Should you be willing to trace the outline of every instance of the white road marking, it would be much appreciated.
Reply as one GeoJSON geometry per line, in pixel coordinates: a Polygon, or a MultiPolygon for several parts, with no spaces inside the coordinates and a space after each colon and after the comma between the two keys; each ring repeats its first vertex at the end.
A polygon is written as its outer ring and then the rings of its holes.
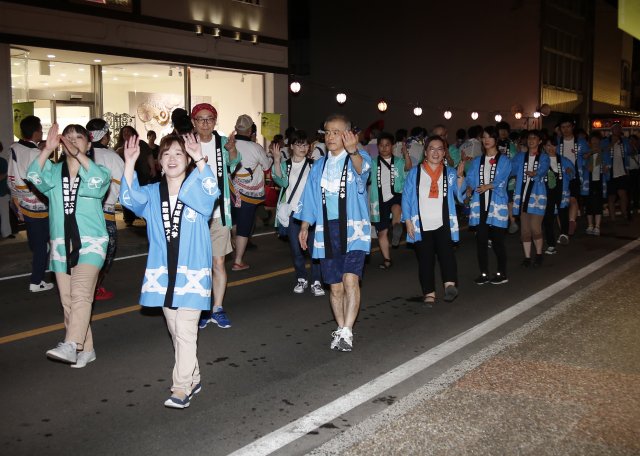
{"type": "Polygon", "coordinates": [[[269,455],[326,423],[332,421],[360,405],[378,396],[386,390],[398,384],[475,341],[571,285],[636,248],[640,246],[640,240],[636,239],[611,253],[589,264],[564,278],[468,330],[461,333],[390,371],[376,378],[322,407],[274,431],[231,454],[231,456],[252,456],[269,455]]]}

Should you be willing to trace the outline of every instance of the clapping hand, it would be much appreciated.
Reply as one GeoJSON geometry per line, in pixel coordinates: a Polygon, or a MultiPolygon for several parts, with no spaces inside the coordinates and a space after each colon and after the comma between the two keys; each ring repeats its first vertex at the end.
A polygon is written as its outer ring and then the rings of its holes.
{"type": "Polygon", "coordinates": [[[125,162],[135,162],[140,154],[140,145],[139,147],[140,140],[138,136],[131,136],[126,142],[124,148],[124,154],[125,162]]]}
{"type": "MultiPolygon", "coordinates": [[[[76,157],[77,157],[80,152],[80,149],[69,141],[65,136],[59,135],[60,142],[61,140],[64,145],[65,149],[71,156],[76,157]]],[[[47,138],[47,143],[49,142],[49,138],[47,138]]]]}

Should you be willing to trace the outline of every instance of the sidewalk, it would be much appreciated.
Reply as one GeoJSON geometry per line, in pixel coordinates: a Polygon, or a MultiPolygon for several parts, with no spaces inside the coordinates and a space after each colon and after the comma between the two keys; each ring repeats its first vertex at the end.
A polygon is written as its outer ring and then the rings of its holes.
{"type": "Polygon", "coordinates": [[[447,380],[459,377],[459,366],[375,416],[352,428],[311,453],[315,455],[467,455],[640,455],[640,282],[638,274],[640,259],[634,258],[620,269],[612,272],[473,357],[470,362],[473,367],[456,381],[447,380]]]}

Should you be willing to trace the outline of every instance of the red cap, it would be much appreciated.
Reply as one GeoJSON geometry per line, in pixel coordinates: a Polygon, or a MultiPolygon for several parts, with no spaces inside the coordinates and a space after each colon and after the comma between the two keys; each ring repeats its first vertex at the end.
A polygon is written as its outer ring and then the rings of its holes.
{"type": "Polygon", "coordinates": [[[217,119],[218,113],[217,115],[217,111],[211,104],[207,103],[201,103],[196,105],[192,108],[191,115],[192,120],[199,112],[203,110],[207,110],[213,113],[214,117],[217,119]]]}

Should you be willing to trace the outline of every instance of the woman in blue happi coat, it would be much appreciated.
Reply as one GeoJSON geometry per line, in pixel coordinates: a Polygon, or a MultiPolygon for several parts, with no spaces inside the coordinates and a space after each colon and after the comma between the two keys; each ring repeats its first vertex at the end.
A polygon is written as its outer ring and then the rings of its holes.
{"type": "MultiPolygon", "coordinates": [[[[418,262],[418,274],[422,290],[423,301],[427,304],[432,304],[436,301],[435,280],[435,261],[437,256],[444,285],[444,300],[450,302],[458,296],[457,284],[457,266],[452,244],[460,239],[455,203],[458,173],[456,168],[445,166],[444,159],[446,152],[446,145],[440,136],[431,136],[425,142],[424,161],[411,169],[407,175],[402,198],[402,219],[405,223],[407,231],[407,243],[414,243],[418,262]]],[[[459,172],[463,173],[464,163],[461,163],[459,172]]]]}
{"type": "Polygon", "coordinates": [[[481,274],[475,279],[475,283],[479,285],[490,283],[497,285],[508,282],[507,273],[507,256],[504,241],[509,220],[508,209],[509,200],[507,190],[508,179],[511,171],[511,164],[508,156],[500,154],[497,148],[499,134],[497,128],[491,126],[484,128],[482,136],[482,155],[474,159],[468,167],[465,179],[458,179],[458,191],[460,202],[470,196],[470,209],[469,226],[476,228],[477,256],[481,274]],[[488,252],[490,239],[492,243],[492,248],[497,258],[497,272],[491,279],[489,275],[488,252]]]}
{"type": "Polygon", "coordinates": [[[206,165],[200,145],[191,134],[184,137],[170,135],[163,138],[159,148],[159,161],[164,175],[159,183],[140,186],[134,170],[135,162],[140,152],[138,137],[128,139],[125,149],[125,172],[122,180],[120,198],[121,204],[146,220],[150,247],[140,301],[141,305],[149,307],[162,307],[173,342],[175,351],[172,394],[165,402],[165,406],[172,408],[188,408],[192,396],[201,391],[200,374],[197,358],[197,337],[200,312],[211,310],[211,280],[212,254],[208,223],[219,193],[216,179],[210,167],[206,165]],[[195,163],[195,169],[189,173],[195,163]]]}
{"type": "Polygon", "coordinates": [[[530,130],[527,140],[528,152],[518,154],[512,161],[512,175],[516,175],[516,185],[514,195],[513,215],[520,215],[521,237],[525,257],[522,263],[523,267],[540,266],[543,260],[543,240],[542,225],[547,203],[547,191],[545,182],[550,163],[549,156],[543,152],[542,142],[543,136],[539,130],[530,130]],[[535,260],[532,264],[531,255],[531,247],[532,241],[535,246],[536,254],[535,260]]]}

